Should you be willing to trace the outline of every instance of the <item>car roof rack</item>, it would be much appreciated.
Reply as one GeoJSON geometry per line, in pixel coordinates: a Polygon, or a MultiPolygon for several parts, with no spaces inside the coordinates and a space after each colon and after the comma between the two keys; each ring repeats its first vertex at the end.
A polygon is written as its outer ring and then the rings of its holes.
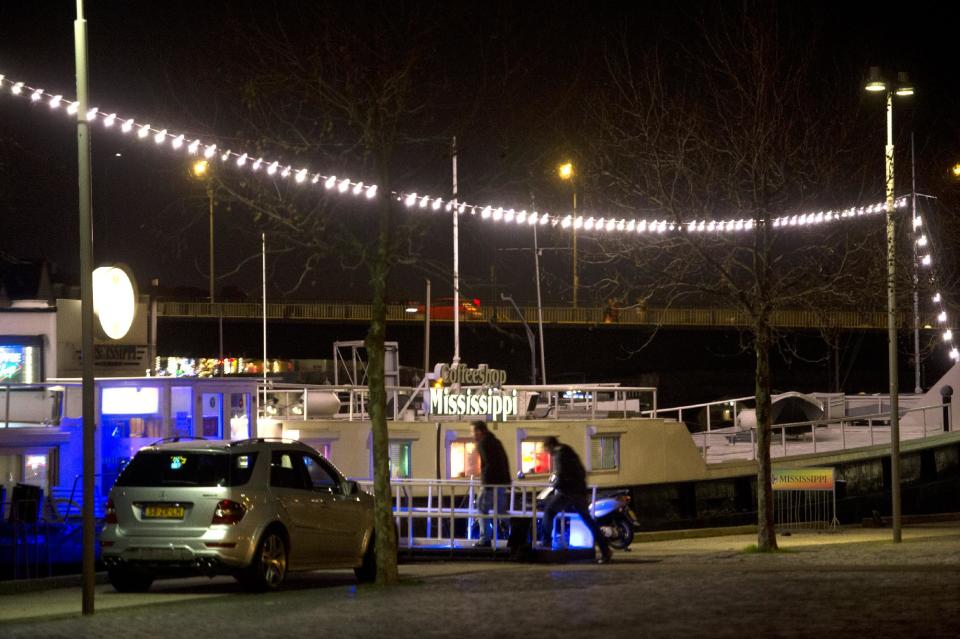
{"type": "Polygon", "coordinates": [[[257,438],[250,438],[239,440],[230,441],[228,446],[234,446],[255,443],[265,443],[272,442],[288,444],[298,445],[310,448],[309,445],[299,440],[279,437],[259,437],[257,438]]]}
{"type": "Polygon", "coordinates": [[[206,437],[198,436],[174,436],[160,439],[150,444],[152,446],[168,443],[173,443],[185,440],[206,440],[206,437]]]}

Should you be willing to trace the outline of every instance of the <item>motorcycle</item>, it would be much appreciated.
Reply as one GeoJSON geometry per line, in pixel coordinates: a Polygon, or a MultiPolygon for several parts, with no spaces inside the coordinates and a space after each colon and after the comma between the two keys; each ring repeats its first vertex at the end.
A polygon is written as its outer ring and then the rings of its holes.
{"type": "MultiPolygon", "coordinates": [[[[593,515],[601,532],[611,547],[618,550],[628,550],[634,538],[634,528],[639,525],[639,520],[630,505],[631,498],[629,489],[620,489],[615,491],[598,494],[597,501],[590,503],[590,511],[593,515]]],[[[554,486],[549,486],[541,491],[537,496],[538,507],[541,507],[546,500],[555,490],[554,486]]]]}
{"type": "Polygon", "coordinates": [[[593,512],[599,528],[611,547],[620,550],[627,550],[633,540],[635,527],[639,525],[639,520],[630,505],[631,498],[629,490],[623,489],[598,497],[596,502],[592,504],[593,512]]]}

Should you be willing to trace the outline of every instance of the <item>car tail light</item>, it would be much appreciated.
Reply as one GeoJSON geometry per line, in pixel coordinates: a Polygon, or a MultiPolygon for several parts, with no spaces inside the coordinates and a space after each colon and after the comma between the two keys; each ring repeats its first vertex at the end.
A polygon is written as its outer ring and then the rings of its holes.
{"type": "Polygon", "coordinates": [[[114,524],[118,523],[115,506],[112,498],[108,498],[105,508],[105,524],[114,524]]]}
{"type": "Polygon", "coordinates": [[[211,523],[214,524],[220,524],[233,525],[239,523],[245,514],[245,509],[241,504],[231,500],[220,500],[217,504],[211,523]]]}

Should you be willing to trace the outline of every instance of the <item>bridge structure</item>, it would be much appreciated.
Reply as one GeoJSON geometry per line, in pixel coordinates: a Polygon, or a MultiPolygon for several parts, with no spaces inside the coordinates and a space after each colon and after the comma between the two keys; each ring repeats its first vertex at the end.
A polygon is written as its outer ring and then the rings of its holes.
{"type": "MultiPolygon", "coordinates": [[[[587,326],[602,324],[622,326],[730,328],[749,327],[752,323],[747,313],[733,309],[715,308],[569,307],[542,307],[543,322],[550,325],[587,326]]],[[[886,311],[851,310],[817,311],[803,310],[777,310],[772,313],[771,324],[777,328],[794,329],[887,330],[887,315],[886,311]]],[[[298,302],[266,303],[266,316],[269,321],[327,322],[356,323],[370,321],[373,305],[361,303],[298,302]]],[[[173,319],[201,319],[258,320],[264,317],[264,307],[261,303],[188,301],[163,300],[157,303],[157,317],[173,319]]],[[[514,308],[506,305],[489,305],[462,314],[460,321],[466,324],[520,324],[521,320],[514,308]]],[[[425,318],[422,309],[412,313],[404,304],[387,305],[387,320],[391,322],[423,323],[425,318]]],[[[520,306],[519,310],[528,324],[537,323],[537,306],[520,306]]],[[[900,326],[905,328],[912,325],[912,316],[907,312],[900,312],[897,319],[900,326]]],[[[431,318],[431,322],[439,324],[453,324],[450,318],[431,318]]]]}

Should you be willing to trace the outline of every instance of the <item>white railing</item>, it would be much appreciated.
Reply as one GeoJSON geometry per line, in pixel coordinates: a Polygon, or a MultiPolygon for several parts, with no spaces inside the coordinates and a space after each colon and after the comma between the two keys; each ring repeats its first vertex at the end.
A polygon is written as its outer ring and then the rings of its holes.
{"type": "MultiPolygon", "coordinates": [[[[774,458],[848,450],[890,444],[889,411],[808,421],[772,425],[771,454],[774,458]]],[[[756,434],[754,429],[738,430],[735,426],[691,433],[691,437],[706,461],[712,463],[742,459],[756,459],[756,434]]],[[[950,410],[951,404],[936,404],[901,410],[900,425],[900,440],[923,439],[948,431],[951,422],[949,411],[944,419],[944,411],[950,410]]]]}
{"type": "MultiPolygon", "coordinates": [[[[507,501],[505,512],[499,514],[498,491],[494,490],[494,503],[492,511],[488,514],[477,511],[477,500],[483,487],[479,481],[471,479],[430,480],[426,479],[391,479],[391,500],[401,548],[412,549],[434,547],[453,549],[468,547],[479,537],[474,535],[474,527],[481,531],[485,522],[492,520],[493,527],[492,549],[505,547],[508,534],[500,531],[508,528],[511,519],[529,519],[531,535],[536,536],[538,518],[542,518],[542,512],[538,511],[537,495],[550,484],[543,482],[521,482],[490,487],[506,489],[507,501]]],[[[558,517],[561,539],[566,539],[567,517],[558,517]]],[[[373,480],[358,480],[359,485],[373,494],[373,480]]],[[[591,512],[596,499],[597,486],[591,486],[591,512]]]]}

